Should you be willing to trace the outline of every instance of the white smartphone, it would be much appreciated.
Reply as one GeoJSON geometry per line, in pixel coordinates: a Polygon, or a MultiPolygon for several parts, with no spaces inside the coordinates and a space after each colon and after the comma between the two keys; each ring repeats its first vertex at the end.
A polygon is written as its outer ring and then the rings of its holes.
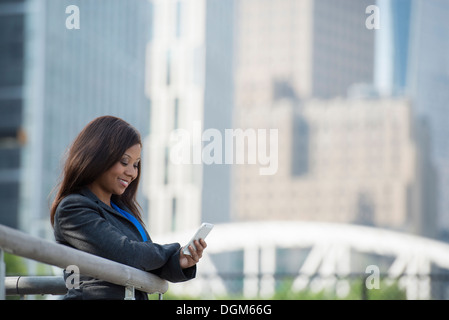
{"type": "Polygon", "coordinates": [[[186,255],[191,255],[191,254],[188,247],[191,245],[195,250],[194,240],[205,239],[214,226],[213,224],[209,223],[202,223],[202,224],[195,234],[189,242],[183,249],[183,253],[186,255]]]}

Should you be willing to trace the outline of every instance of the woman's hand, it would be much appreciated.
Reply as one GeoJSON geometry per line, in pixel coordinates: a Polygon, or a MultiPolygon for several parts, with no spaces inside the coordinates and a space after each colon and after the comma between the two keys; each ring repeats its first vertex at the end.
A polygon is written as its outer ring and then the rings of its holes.
{"type": "Polygon", "coordinates": [[[206,242],[202,239],[198,240],[200,241],[196,240],[194,242],[196,249],[191,246],[189,246],[189,250],[191,254],[192,255],[185,255],[183,252],[183,248],[181,249],[180,254],[180,265],[182,269],[188,268],[193,266],[197,263],[198,263],[202,256],[203,251],[207,246],[206,242]]]}

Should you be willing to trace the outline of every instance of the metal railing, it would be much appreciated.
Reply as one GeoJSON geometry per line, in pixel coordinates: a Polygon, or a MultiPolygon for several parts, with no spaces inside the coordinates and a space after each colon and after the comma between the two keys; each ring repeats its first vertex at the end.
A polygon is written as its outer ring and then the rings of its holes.
{"type": "MultiPolygon", "coordinates": [[[[40,238],[34,237],[17,230],[1,225],[0,226],[0,300],[5,298],[5,267],[3,257],[3,251],[26,258],[65,269],[70,266],[76,266],[84,276],[89,276],[125,287],[125,299],[133,300],[135,289],[151,294],[158,293],[161,300],[163,294],[168,290],[168,282],[150,273],[122,264],[40,238]]],[[[8,288],[10,288],[11,281],[15,281],[18,286],[21,278],[15,279],[8,277],[8,288]]],[[[54,282],[54,279],[46,279],[42,278],[42,281],[47,281],[54,282]]],[[[28,280],[28,286],[29,288],[30,279],[23,278],[22,282],[28,280]]]]}
{"type": "Polygon", "coordinates": [[[5,292],[6,296],[17,296],[17,295],[22,297],[26,295],[65,295],[67,292],[67,288],[64,280],[62,276],[10,276],[5,278],[5,292]]]}

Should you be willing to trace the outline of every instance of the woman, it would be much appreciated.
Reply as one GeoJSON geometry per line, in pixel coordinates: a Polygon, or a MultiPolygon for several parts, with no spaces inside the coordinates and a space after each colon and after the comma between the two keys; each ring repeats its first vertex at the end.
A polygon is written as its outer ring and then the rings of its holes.
{"type": "MultiPolygon", "coordinates": [[[[144,226],[136,198],[140,175],[142,143],[138,131],[121,119],[110,116],[103,116],[93,120],[82,130],[71,146],[64,166],[62,180],[51,208],[51,221],[56,241],[65,245],[155,274],[171,282],[180,282],[194,278],[196,273],[196,264],[201,257],[206,244],[204,240],[195,242],[196,249],[189,247],[192,256],[183,254],[178,243],[162,245],[153,243],[144,226]]],[[[80,289],[70,289],[64,299],[124,299],[125,291],[124,287],[86,276],[80,276],[80,289]]],[[[135,295],[136,299],[148,299],[147,294],[136,290],[135,295]]]]}

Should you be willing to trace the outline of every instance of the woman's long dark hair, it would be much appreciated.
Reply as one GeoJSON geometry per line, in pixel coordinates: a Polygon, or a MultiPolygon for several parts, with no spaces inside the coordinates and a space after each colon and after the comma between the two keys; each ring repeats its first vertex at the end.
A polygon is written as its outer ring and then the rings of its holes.
{"type": "MultiPolygon", "coordinates": [[[[62,174],[62,178],[50,211],[51,215],[51,224],[54,225],[54,218],[56,210],[59,204],[67,195],[77,192],[94,181],[103,173],[109,169],[120,160],[127,149],[137,144],[142,145],[139,132],[129,124],[120,118],[109,116],[102,116],[91,121],[79,134],[73,142],[68,152],[62,174]]],[[[139,160],[138,169],[138,175],[128,186],[123,194],[119,196],[113,195],[114,199],[125,205],[138,220],[143,223],[140,211],[140,207],[136,200],[136,194],[140,178],[141,166],[139,160]]]]}

